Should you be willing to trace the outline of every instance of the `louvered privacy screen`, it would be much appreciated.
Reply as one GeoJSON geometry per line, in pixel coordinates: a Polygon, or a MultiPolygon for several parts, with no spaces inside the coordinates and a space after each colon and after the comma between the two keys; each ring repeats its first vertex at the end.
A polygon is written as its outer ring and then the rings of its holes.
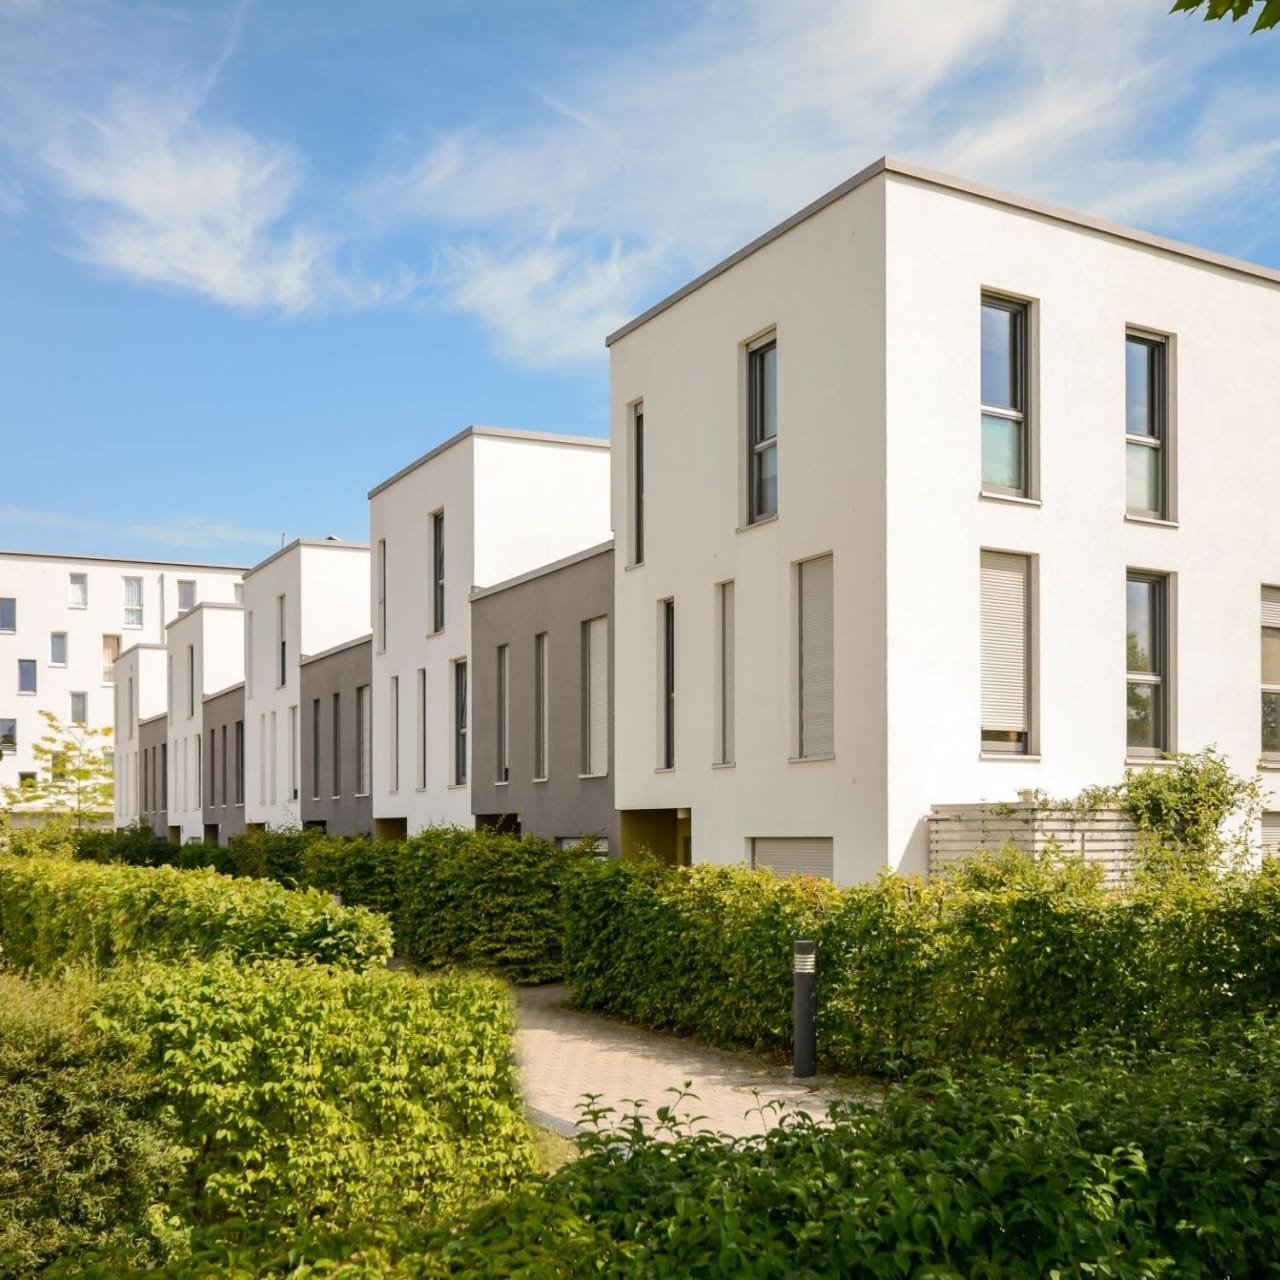
{"type": "Polygon", "coordinates": [[[982,725],[983,730],[1026,733],[1028,729],[1027,635],[1028,561],[1024,556],[985,551],[981,553],[982,725]]]}
{"type": "Polygon", "coordinates": [[[781,876],[793,874],[831,879],[833,875],[833,842],[831,837],[754,838],[752,842],[753,867],[769,867],[781,876]]]}
{"type": "Polygon", "coordinates": [[[832,556],[800,563],[800,731],[799,754],[803,757],[831,755],[833,751],[833,582],[832,556]]]}
{"type": "Polygon", "coordinates": [[[1280,588],[1272,587],[1263,587],[1261,593],[1261,625],[1267,627],[1280,628],[1280,588]]]}
{"type": "Polygon", "coordinates": [[[588,758],[586,772],[593,775],[605,775],[608,771],[608,619],[601,617],[586,623],[587,659],[588,736],[588,758]]]}
{"type": "Polygon", "coordinates": [[[734,582],[721,583],[718,589],[720,651],[719,656],[720,678],[719,691],[719,742],[718,763],[731,763],[734,759],[735,719],[735,597],[734,582]]]}
{"type": "Polygon", "coordinates": [[[1262,816],[1262,836],[1261,843],[1264,849],[1268,849],[1274,852],[1280,845],[1280,812],[1264,812],[1262,816]]]}

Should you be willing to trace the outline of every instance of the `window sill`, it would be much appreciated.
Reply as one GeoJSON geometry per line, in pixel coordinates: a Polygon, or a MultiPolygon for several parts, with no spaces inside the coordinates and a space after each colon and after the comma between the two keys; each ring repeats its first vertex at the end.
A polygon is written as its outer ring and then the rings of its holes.
{"type": "Polygon", "coordinates": [[[654,769],[655,774],[669,774],[675,772],[675,766],[661,766],[654,769]]]}
{"type": "Polygon", "coordinates": [[[1038,763],[1042,760],[1038,753],[1034,754],[1010,752],[980,752],[979,760],[985,762],[1003,762],[1038,763]]]}
{"type": "Polygon", "coordinates": [[[645,561],[642,560],[624,565],[624,572],[629,572],[633,570],[637,570],[645,567],[645,561]]]}
{"type": "Polygon", "coordinates": [[[16,696],[23,697],[33,697],[38,696],[36,691],[27,691],[19,690],[16,696]]]}
{"type": "Polygon", "coordinates": [[[1033,508],[1039,508],[1043,505],[1040,499],[1017,495],[1001,493],[980,488],[978,495],[980,500],[989,501],[1033,508]]]}
{"type": "Polygon", "coordinates": [[[1175,529],[1180,527],[1177,521],[1127,511],[1124,517],[1125,522],[1162,528],[1175,529]]]}
{"type": "Polygon", "coordinates": [[[737,527],[736,533],[740,534],[754,530],[764,526],[770,525],[778,521],[778,513],[775,512],[769,515],[763,516],[755,520],[737,527]]]}
{"type": "Polygon", "coordinates": [[[1261,757],[1258,762],[1258,766],[1259,770],[1270,771],[1280,771],[1280,757],[1261,757]]]}
{"type": "Polygon", "coordinates": [[[716,770],[731,769],[736,768],[736,761],[723,761],[721,762],[713,762],[711,767],[716,770]]]}
{"type": "Polygon", "coordinates": [[[464,782],[465,783],[453,783],[447,785],[447,789],[451,791],[460,790],[467,790],[469,784],[464,782]]]}
{"type": "Polygon", "coordinates": [[[1142,756],[1136,757],[1126,756],[1124,761],[1125,767],[1173,767],[1177,762],[1164,756],[1142,756]]]}
{"type": "Polygon", "coordinates": [[[829,754],[802,756],[794,756],[788,757],[788,763],[795,764],[805,763],[828,762],[835,760],[834,752],[829,754]]]}
{"type": "Polygon", "coordinates": [[[425,638],[429,640],[435,638],[445,635],[445,629],[442,628],[437,630],[432,630],[425,633],[425,638]]]}
{"type": "Polygon", "coordinates": [[[546,775],[541,777],[535,777],[531,779],[532,783],[537,784],[545,784],[550,780],[546,775]]]}
{"type": "Polygon", "coordinates": [[[51,662],[47,665],[52,669],[66,669],[68,664],[64,662],[60,663],[51,662]]]}
{"type": "Polygon", "coordinates": [[[510,785],[509,778],[504,780],[495,780],[491,785],[498,787],[506,787],[510,785]]]}
{"type": "Polygon", "coordinates": [[[67,607],[69,609],[83,611],[87,610],[87,604],[68,604],[67,607]]]}
{"type": "Polygon", "coordinates": [[[581,773],[577,775],[579,780],[604,779],[608,777],[608,773],[581,773]]]}

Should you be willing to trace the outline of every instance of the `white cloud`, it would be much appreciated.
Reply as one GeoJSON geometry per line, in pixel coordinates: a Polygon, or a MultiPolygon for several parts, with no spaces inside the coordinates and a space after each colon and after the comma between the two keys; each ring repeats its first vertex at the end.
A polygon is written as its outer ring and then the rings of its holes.
{"type": "Polygon", "coordinates": [[[280,532],[260,530],[217,519],[195,515],[176,515],[162,520],[139,523],[101,520],[60,512],[0,505],[0,526],[62,530],[66,532],[104,538],[110,545],[118,546],[122,540],[153,544],[175,550],[241,548],[269,549],[279,543],[280,532]]]}

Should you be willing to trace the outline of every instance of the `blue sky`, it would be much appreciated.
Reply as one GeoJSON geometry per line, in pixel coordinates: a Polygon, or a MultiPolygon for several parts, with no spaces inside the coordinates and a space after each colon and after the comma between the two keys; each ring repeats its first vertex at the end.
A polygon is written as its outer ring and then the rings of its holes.
{"type": "Polygon", "coordinates": [[[363,0],[188,0],[180,4],[86,0],[0,1],[0,547],[253,562],[292,536],[366,536],[366,489],[469,422],[605,435],[607,428],[605,333],[745,241],[885,152],[1279,267],[1280,34],[1167,15],[1167,0],[983,0],[979,3],[812,0],[624,4],[608,0],[363,0]]]}

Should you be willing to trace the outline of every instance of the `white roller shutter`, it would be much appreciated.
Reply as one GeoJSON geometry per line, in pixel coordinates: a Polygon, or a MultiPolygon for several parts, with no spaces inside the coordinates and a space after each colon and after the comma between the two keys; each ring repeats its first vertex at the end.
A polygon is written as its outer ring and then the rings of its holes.
{"type": "Polygon", "coordinates": [[[608,771],[608,620],[604,616],[587,623],[588,661],[588,772],[593,775],[605,775],[608,771]]]}
{"type": "Polygon", "coordinates": [[[720,584],[720,688],[719,763],[732,763],[735,757],[735,584],[731,581],[720,584]]]}
{"type": "Polygon", "coordinates": [[[1280,812],[1269,811],[1262,814],[1261,827],[1261,844],[1265,853],[1273,856],[1280,853],[1280,812]]]}
{"type": "Polygon", "coordinates": [[[1267,627],[1280,628],[1280,588],[1263,586],[1261,593],[1261,625],[1267,627]]]}
{"type": "Polygon", "coordinates": [[[1028,561],[1026,556],[984,551],[981,555],[981,637],[982,729],[1026,733],[1028,729],[1027,629],[1028,609],[1028,561]]]}
{"type": "Polygon", "coordinates": [[[755,838],[752,842],[752,859],[754,868],[771,868],[778,876],[798,875],[831,879],[833,875],[833,840],[829,837],[790,837],[786,838],[755,838]]]}
{"type": "Polygon", "coordinates": [[[833,720],[833,563],[831,555],[800,564],[800,731],[799,754],[803,757],[832,755],[834,747],[833,720]]]}

